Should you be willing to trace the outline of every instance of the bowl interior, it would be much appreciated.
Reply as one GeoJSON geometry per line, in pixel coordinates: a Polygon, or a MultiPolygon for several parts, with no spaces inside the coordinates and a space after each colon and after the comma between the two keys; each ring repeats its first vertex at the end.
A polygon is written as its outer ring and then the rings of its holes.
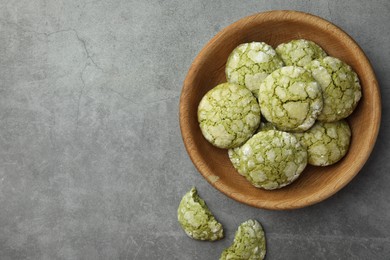
{"type": "Polygon", "coordinates": [[[230,197],[239,201],[253,206],[270,209],[290,209],[304,207],[320,201],[332,195],[343,187],[357,174],[368,158],[374,145],[379,130],[381,105],[378,85],[373,71],[368,60],[358,45],[345,33],[340,29],[327,21],[313,15],[292,11],[272,11],[244,18],[226,28],[216,35],[203,49],[194,61],[185,80],[180,101],[180,123],[183,139],[187,150],[193,162],[202,175],[215,187],[230,197]],[[335,165],[326,167],[318,167],[308,166],[299,178],[292,184],[279,190],[267,191],[253,187],[245,178],[239,175],[233,167],[228,157],[227,150],[219,149],[208,143],[203,137],[197,121],[197,107],[204,94],[219,83],[226,82],[225,71],[225,63],[232,50],[241,43],[256,41],[263,41],[274,47],[281,43],[300,38],[304,38],[316,42],[331,56],[337,57],[351,66],[358,73],[362,88],[363,96],[358,106],[352,115],[347,119],[352,130],[352,137],[350,149],[345,157],[335,165]]]}

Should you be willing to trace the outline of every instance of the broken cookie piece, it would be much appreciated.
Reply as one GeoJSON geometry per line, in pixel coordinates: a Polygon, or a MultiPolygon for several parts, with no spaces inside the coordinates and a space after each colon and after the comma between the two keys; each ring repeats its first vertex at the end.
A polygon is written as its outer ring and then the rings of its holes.
{"type": "Polygon", "coordinates": [[[235,235],[233,244],[228,248],[223,251],[221,255],[220,260],[250,260],[260,260],[264,259],[266,252],[266,244],[265,235],[262,227],[258,221],[254,220],[248,220],[240,225],[237,230],[235,235]]]}
{"type": "Polygon", "coordinates": [[[188,236],[194,239],[200,240],[204,240],[213,241],[223,238],[223,229],[222,225],[215,219],[212,213],[211,213],[203,199],[200,198],[195,187],[193,187],[189,192],[184,195],[179,205],[178,210],[178,220],[182,228],[188,236]]]}

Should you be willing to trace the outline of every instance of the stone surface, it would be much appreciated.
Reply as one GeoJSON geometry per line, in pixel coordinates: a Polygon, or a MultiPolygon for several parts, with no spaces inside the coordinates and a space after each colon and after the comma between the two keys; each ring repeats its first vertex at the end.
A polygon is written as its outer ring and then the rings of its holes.
{"type": "Polygon", "coordinates": [[[196,170],[186,153],[181,139],[178,121],[178,105],[181,86],[191,62],[206,42],[227,25],[251,13],[274,9],[295,9],[319,15],[337,24],[357,41],[370,59],[377,74],[383,100],[390,98],[388,65],[390,61],[389,41],[390,3],[386,0],[362,1],[228,1],[131,1],[22,0],[1,0],[0,8],[0,259],[218,259],[223,249],[230,245],[239,224],[251,217],[261,222],[267,234],[267,259],[387,259],[390,253],[390,192],[388,188],[390,161],[390,102],[384,102],[380,135],[372,156],[357,177],[339,193],[322,203],[300,210],[278,212],[256,209],[230,199],[210,186],[196,170]],[[180,228],[176,214],[181,197],[194,185],[225,228],[226,239],[212,243],[193,241],[180,228]]]}

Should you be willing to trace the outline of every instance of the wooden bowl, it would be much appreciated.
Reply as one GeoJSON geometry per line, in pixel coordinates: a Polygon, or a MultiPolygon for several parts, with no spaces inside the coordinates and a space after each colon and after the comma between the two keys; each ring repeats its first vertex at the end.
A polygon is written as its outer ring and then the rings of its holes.
{"type": "Polygon", "coordinates": [[[321,18],[305,13],[293,11],[270,11],[246,17],[230,25],[221,31],[207,43],[195,59],[185,79],[180,99],[180,124],[183,140],[188,153],[195,166],[210,184],[228,196],[242,203],[261,208],[279,210],[300,208],[317,203],[333,195],[347,184],[355,177],[367,160],[374,146],[379,130],[381,115],[381,104],[379,88],[374,72],[369,61],[360,47],[349,35],[333,24],[321,18]],[[199,102],[206,92],[218,84],[226,81],[225,72],[225,64],[229,55],[235,47],[242,43],[257,41],[263,41],[274,47],[281,43],[300,38],[304,38],[316,42],[331,56],[337,57],[351,66],[358,73],[361,83],[363,96],[358,106],[351,116],[347,119],[352,130],[352,138],[350,148],[346,156],[339,162],[332,166],[322,167],[308,166],[297,180],[290,185],[278,190],[268,191],[254,187],[234,169],[228,157],[227,150],[217,148],[208,143],[202,135],[197,119],[197,110],[199,102]]]}

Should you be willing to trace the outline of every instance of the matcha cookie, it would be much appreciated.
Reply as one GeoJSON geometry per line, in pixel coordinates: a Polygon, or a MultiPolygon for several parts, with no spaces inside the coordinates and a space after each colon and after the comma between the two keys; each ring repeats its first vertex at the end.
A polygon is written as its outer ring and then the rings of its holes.
{"type": "Polygon", "coordinates": [[[221,224],[216,220],[208,208],[205,202],[198,196],[196,188],[192,188],[182,199],[178,208],[178,220],[182,228],[188,236],[194,239],[214,241],[223,238],[223,228],[221,224]]]}
{"type": "Polygon", "coordinates": [[[351,136],[351,131],[347,122],[343,120],[327,123],[317,121],[312,128],[310,128],[307,132],[299,134],[300,142],[307,148],[308,156],[308,163],[317,166],[325,166],[334,164],[344,157],[349,148],[351,136]]]}
{"type": "Polygon", "coordinates": [[[239,146],[249,139],[257,129],[260,123],[260,108],[255,98],[247,88],[236,84],[228,83],[223,83],[210,90],[201,100],[198,107],[198,120],[203,136],[213,145],[220,148],[233,148],[239,146]]]}
{"type": "Polygon", "coordinates": [[[338,59],[333,57],[327,57],[322,59],[313,61],[308,65],[305,68],[311,71],[312,74],[315,79],[320,85],[323,91],[324,104],[322,112],[318,115],[318,120],[326,122],[333,122],[348,117],[353,111],[361,98],[361,88],[357,74],[352,70],[350,66],[338,59]]]}
{"type": "Polygon", "coordinates": [[[314,124],[318,114],[322,111],[323,101],[321,88],[319,85],[308,71],[302,68],[293,66],[288,66],[277,70],[271,73],[263,82],[260,86],[259,97],[259,101],[262,113],[266,120],[275,125],[278,129],[286,131],[294,131],[298,132],[307,130],[314,124]]]}
{"type": "Polygon", "coordinates": [[[263,188],[268,190],[277,189],[285,186],[297,179],[306,166],[307,162],[307,151],[293,134],[276,130],[269,130],[267,131],[261,131],[248,140],[243,146],[229,151],[229,156],[235,168],[242,175],[256,187],[263,188]]]}
{"type": "Polygon", "coordinates": [[[313,60],[322,58],[327,56],[324,50],[314,42],[302,39],[294,40],[287,43],[283,43],[277,46],[276,52],[287,66],[292,66],[290,65],[298,66],[302,67],[308,64],[313,60]]]}
{"type": "Polygon", "coordinates": [[[273,71],[283,66],[283,62],[277,55],[274,49],[268,44],[261,42],[254,42],[250,43],[244,43],[235,48],[228,58],[226,65],[226,74],[228,82],[235,83],[247,87],[257,98],[260,83],[273,71]]]}
{"type": "Polygon", "coordinates": [[[256,260],[260,260],[264,259],[266,252],[266,244],[265,235],[262,227],[258,221],[254,220],[248,220],[240,225],[236,231],[233,244],[228,248],[223,251],[221,255],[220,260],[256,260]]]}

